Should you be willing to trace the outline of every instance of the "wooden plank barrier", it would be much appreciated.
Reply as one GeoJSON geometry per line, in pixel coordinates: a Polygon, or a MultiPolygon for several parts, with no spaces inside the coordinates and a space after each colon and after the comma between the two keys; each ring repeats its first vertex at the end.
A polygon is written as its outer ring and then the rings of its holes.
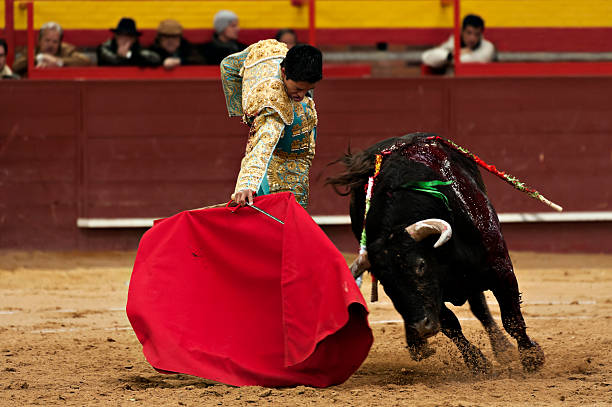
{"type": "MultiPolygon", "coordinates": [[[[0,81],[0,249],[134,249],[144,228],[122,227],[120,223],[113,228],[94,228],[94,220],[150,219],[229,200],[246,143],[247,129],[237,118],[228,119],[219,80],[164,80],[0,81]]],[[[549,209],[490,175],[484,175],[491,197],[504,222],[504,231],[511,250],[612,252],[611,216],[612,198],[612,120],[609,113],[612,109],[612,77],[540,77],[371,79],[326,79],[316,88],[315,97],[320,122],[316,158],[311,174],[311,212],[341,249],[354,251],[357,246],[347,227],[348,201],[323,185],[325,177],[339,169],[326,166],[350,147],[354,151],[386,138],[417,131],[435,132],[469,148],[487,161],[527,182],[569,212],[552,218],[549,209]]]]}

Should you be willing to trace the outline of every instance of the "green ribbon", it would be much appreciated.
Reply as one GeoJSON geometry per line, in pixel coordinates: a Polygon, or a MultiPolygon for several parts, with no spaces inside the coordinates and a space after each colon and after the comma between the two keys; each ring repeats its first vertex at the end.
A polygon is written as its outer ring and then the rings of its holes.
{"type": "Polygon", "coordinates": [[[452,181],[441,181],[436,180],[432,181],[414,181],[403,184],[399,187],[427,193],[442,200],[449,211],[451,210],[448,201],[447,197],[440,191],[437,189],[441,186],[447,186],[452,184],[452,181]]]}
{"type": "MultiPolygon", "coordinates": [[[[363,226],[360,242],[360,249],[365,250],[367,245],[367,241],[365,225],[365,220],[364,221],[364,228],[363,226]]],[[[370,200],[366,199],[365,215],[364,218],[365,219],[365,217],[369,211],[370,207],[370,200]]]]}
{"type": "MultiPolygon", "coordinates": [[[[447,197],[440,191],[437,188],[441,186],[447,186],[452,184],[452,181],[442,181],[436,180],[432,181],[419,181],[407,182],[399,187],[427,193],[442,200],[449,211],[451,211],[447,197]]],[[[364,220],[364,228],[363,226],[360,242],[360,248],[365,250],[367,243],[365,224],[364,220]]],[[[369,197],[366,197],[365,216],[367,216],[371,203],[369,197]]]]}

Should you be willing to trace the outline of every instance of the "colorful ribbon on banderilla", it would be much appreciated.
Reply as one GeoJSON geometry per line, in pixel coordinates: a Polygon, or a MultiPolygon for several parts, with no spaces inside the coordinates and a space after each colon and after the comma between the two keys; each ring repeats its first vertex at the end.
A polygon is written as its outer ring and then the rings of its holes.
{"type": "Polygon", "coordinates": [[[560,212],[564,209],[561,206],[551,201],[546,198],[536,190],[528,186],[512,175],[498,169],[493,165],[488,164],[479,157],[465,148],[458,145],[452,141],[438,136],[427,137],[427,140],[436,140],[449,146],[476,163],[481,167],[512,185],[516,189],[539,201],[560,212]]]}
{"type": "MultiPolygon", "coordinates": [[[[363,226],[360,242],[359,255],[366,253],[367,238],[366,237],[366,221],[368,212],[370,208],[372,192],[375,179],[380,172],[383,157],[382,154],[376,154],[375,169],[373,176],[369,176],[366,192],[366,196],[363,226]]],[[[371,302],[375,302],[378,301],[378,281],[372,274],[371,302]]],[[[357,282],[360,287],[361,281],[361,277],[359,277],[357,282]]]]}

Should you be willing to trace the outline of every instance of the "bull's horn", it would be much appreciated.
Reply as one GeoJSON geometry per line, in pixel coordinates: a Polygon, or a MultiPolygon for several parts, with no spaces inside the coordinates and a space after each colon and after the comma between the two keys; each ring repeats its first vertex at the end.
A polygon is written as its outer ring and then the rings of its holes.
{"type": "Polygon", "coordinates": [[[368,259],[367,252],[363,250],[353,262],[350,267],[350,270],[354,278],[356,279],[360,276],[367,270],[370,268],[370,263],[368,259]]]}
{"type": "Polygon", "coordinates": [[[438,248],[449,240],[452,235],[452,229],[449,223],[440,219],[428,219],[419,221],[405,228],[405,229],[416,242],[421,241],[426,237],[433,234],[440,234],[439,238],[434,245],[434,248],[438,248]]]}

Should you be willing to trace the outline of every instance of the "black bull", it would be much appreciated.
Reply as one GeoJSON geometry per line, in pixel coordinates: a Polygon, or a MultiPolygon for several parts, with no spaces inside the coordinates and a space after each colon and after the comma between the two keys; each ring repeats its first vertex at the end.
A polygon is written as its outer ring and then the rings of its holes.
{"type": "Polygon", "coordinates": [[[395,307],[404,319],[408,348],[414,360],[423,359],[434,352],[427,344],[427,338],[441,331],[456,344],[469,368],[477,372],[486,372],[491,366],[479,349],[466,340],[456,315],[444,305],[446,301],[458,306],[468,301],[473,314],[480,320],[489,336],[495,356],[501,362],[507,361],[506,352],[511,345],[493,320],[482,292],[490,289],[498,301],[504,328],[517,342],[522,366],[529,371],[537,370],[544,364],[544,354],[539,345],[529,338],[521,311],[518,285],[496,213],[486,194],[486,190],[479,171],[474,162],[453,148],[435,139],[433,134],[416,133],[380,142],[361,152],[347,155],[339,161],[346,167],[344,172],[327,180],[338,192],[338,187],[346,187],[351,198],[350,211],[353,231],[358,240],[363,232],[367,179],[374,174],[375,155],[384,151],[382,166],[375,182],[365,225],[367,240],[367,254],[360,256],[351,268],[356,277],[367,269],[380,281],[395,307]]]}

